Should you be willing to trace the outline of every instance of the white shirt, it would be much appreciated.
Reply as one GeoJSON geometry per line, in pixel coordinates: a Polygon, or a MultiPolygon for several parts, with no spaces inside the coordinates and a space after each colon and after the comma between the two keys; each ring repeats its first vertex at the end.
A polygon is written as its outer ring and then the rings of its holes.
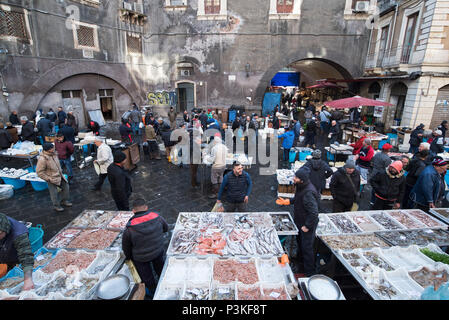
{"type": "Polygon", "coordinates": [[[98,147],[97,154],[97,162],[100,166],[100,173],[102,174],[106,174],[108,166],[113,163],[113,155],[110,146],[105,143],[103,143],[98,147]]]}
{"type": "Polygon", "coordinates": [[[226,166],[226,158],[228,149],[225,145],[221,143],[217,143],[212,149],[211,152],[213,164],[212,167],[215,168],[221,168],[226,166]]]}

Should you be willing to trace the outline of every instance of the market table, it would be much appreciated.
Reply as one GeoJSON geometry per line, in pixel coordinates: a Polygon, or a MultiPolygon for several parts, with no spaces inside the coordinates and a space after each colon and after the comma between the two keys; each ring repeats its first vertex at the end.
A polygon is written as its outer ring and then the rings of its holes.
{"type": "Polygon", "coordinates": [[[447,224],[449,224],[449,209],[447,208],[431,208],[428,212],[442,221],[447,224]]]}
{"type": "MultiPolygon", "coordinates": [[[[396,289],[395,298],[406,299],[424,290],[405,275],[397,258],[400,252],[406,252],[414,257],[431,263],[419,253],[415,247],[409,248],[415,243],[416,235],[421,234],[421,238],[429,240],[418,242],[422,246],[432,246],[432,239],[445,239],[449,242],[449,234],[446,230],[448,226],[420,210],[403,210],[367,211],[349,212],[330,214],[320,214],[320,220],[317,232],[317,236],[332,254],[330,266],[335,269],[335,258],[341,263],[373,299],[388,299],[384,289],[390,287],[396,289]],[[398,233],[397,239],[407,238],[405,232],[416,234],[400,244],[408,248],[392,246],[396,249],[388,249],[393,243],[391,237],[385,237],[385,234],[398,233]],[[385,263],[396,266],[385,269],[378,269],[377,262],[381,266],[385,263]],[[355,262],[348,259],[352,255],[353,257],[363,255],[362,260],[355,262]],[[376,280],[370,283],[373,273],[377,276],[376,280]],[[364,266],[361,270],[353,266],[364,266]],[[404,288],[408,288],[407,294],[404,294],[404,288]]],[[[413,258],[410,258],[407,267],[408,272],[413,269],[413,258]]],[[[438,243],[444,244],[446,240],[442,240],[438,243]]],[[[439,252],[442,250],[433,248],[439,252]]]]}
{"type": "Polygon", "coordinates": [[[154,296],[155,300],[217,300],[242,300],[244,291],[250,296],[255,294],[260,299],[262,294],[269,295],[273,298],[291,299],[289,294],[290,286],[296,283],[294,276],[288,263],[284,265],[279,264],[278,258],[284,253],[271,219],[268,213],[230,213],[200,212],[180,212],[178,217],[167,252],[167,258],[154,296]],[[229,278],[229,272],[233,274],[233,279],[229,278]]]}
{"type": "Polygon", "coordinates": [[[333,144],[328,147],[323,148],[333,155],[334,159],[331,161],[328,160],[329,164],[332,162],[334,166],[337,161],[337,157],[338,155],[342,155],[348,157],[352,155],[353,149],[354,148],[349,145],[342,144],[336,145],[337,144],[333,144]]]}
{"type": "Polygon", "coordinates": [[[73,221],[54,236],[40,249],[35,254],[35,267],[33,271],[33,280],[35,284],[35,289],[21,293],[23,272],[19,267],[15,267],[6,277],[0,280],[0,299],[23,299],[46,300],[50,299],[59,300],[92,300],[97,299],[96,290],[101,281],[114,274],[122,274],[130,278],[130,286],[128,291],[121,299],[130,299],[137,288],[137,284],[124,263],[125,258],[121,248],[121,237],[127,222],[134,213],[121,211],[83,210],[73,221]],[[108,233],[113,233],[109,240],[105,240],[108,233]],[[97,233],[97,237],[92,238],[97,233]]]}
{"type": "Polygon", "coordinates": [[[31,167],[34,168],[33,161],[38,157],[39,153],[38,151],[34,151],[33,153],[25,154],[11,154],[7,151],[9,150],[3,150],[1,151],[0,152],[0,156],[3,157],[8,158],[19,159],[28,161],[31,167]]]}

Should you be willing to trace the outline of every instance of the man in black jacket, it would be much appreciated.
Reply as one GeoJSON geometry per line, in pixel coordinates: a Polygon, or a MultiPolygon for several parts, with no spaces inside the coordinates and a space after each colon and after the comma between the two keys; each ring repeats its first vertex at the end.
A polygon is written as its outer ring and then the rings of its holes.
{"type": "Polygon", "coordinates": [[[128,173],[123,167],[126,159],[126,155],[122,151],[118,151],[113,154],[114,159],[114,163],[109,166],[107,170],[107,176],[111,186],[111,193],[114,200],[119,211],[129,211],[129,198],[132,192],[131,179],[128,173]]]}
{"type": "Polygon", "coordinates": [[[132,260],[140,277],[146,288],[149,297],[153,299],[157,283],[153,275],[152,266],[158,277],[160,277],[165,261],[164,241],[163,234],[168,231],[168,224],[161,216],[154,212],[151,212],[143,199],[138,199],[133,202],[133,210],[134,215],[128,222],[122,238],[122,248],[126,260],[132,260]]]}
{"type": "Polygon", "coordinates": [[[45,137],[50,135],[52,133],[53,125],[53,124],[49,119],[42,117],[37,124],[38,134],[42,139],[45,143],[45,137]]]}
{"type": "Polygon", "coordinates": [[[329,130],[329,144],[331,145],[338,141],[339,133],[340,135],[340,130],[339,125],[336,120],[332,120],[330,129],[329,130]]]}
{"type": "Polygon", "coordinates": [[[205,131],[207,128],[207,123],[208,117],[206,113],[206,110],[203,109],[202,112],[199,117],[199,122],[200,120],[203,131],[205,131]]]}
{"type": "Polygon", "coordinates": [[[418,152],[418,148],[423,139],[424,129],[425,125],[423,124],[421,124],[415,128],[411,133],[409,143],[411,144],[410,145],[409,153],[416,154],[414,153],[418,152]]]}
{"type": "Polygon", "coordinates": [[[384,210],[399,209],[404,196],[405,186],[405,180],[402,161],[395,161],[383,172],[379,172],[369,180],[371,185],[374,190],[376,199],[373,208],[375,210],[384,210]]]}
{"type": "Polygon", "coordinates": [[[412,203],[409,203],[409,196],[412,189],[419,177],[421,173],[430,162],[427,162],[427,158],[429,154],[429,150],[422,150],[416,154],[414,158],[410,162],[408,169],[408,173],[406,177],[406,184],[402,204],[402,208],[407,209],[412,209],[412,203]]]}
{"type": "Polygon", "coordinates": [[[7,149],[10,147],[13,142],[13,140],[11,136],[7,130],[5,128],[3,123],[0,123],[0,150],[7,149]]]}
{"type": "Polygon", "coordinates": [[[360,191],[360,173],[355,167],[355,163],[353,159],[348,159],[344,167],[339,168],[333,175],[331,179],[330,186],[331,193],[333,197],[333,212],[340,212],[351,211],[352,206],[358,199],[360,191]]]}
{"type": "Polygon", "coordinates": [[[233,162],[233,170],[225,175],[219,190],[217,198],[217,204],[221,203],[222,197],[224,191],[226,189],[228,206],[226,212],[245,212],[246,208],[252,188],[252,182],[250,176],[247,172],[243,170],[243,166],[237,162],[233,162]]]}
{"type": "Polygon", "coordinates": [[[71,144],[75,144],[75,132],[74,128],[65,123],[59,125],[61,126],[58,132],[59,133],[63,134],[66,141],[69,141],[73,143],[71,144]]]}
{"type": "Polygon", "coordinates": [[[295,173],[294,182],[296,185],[296,192],[294,198],[291,200],[281,198],[281,203],[276,203],[286,205],[294,203],[294,221],[299,230],[299,235],[297,236],[298,246],[298,252],[297,256],[300,263],[304,265],[304,270],[306,277],[310,277],[316,273],[315,264],[314,244],[316,229],[319,221],[318,214],[319,210],[320,196],[315,187],[310,181],[310,171],[307,167],[302,167],[295,173]]]}
{"type": "Polygon", "coordinates": [[[18,116],[17,111],[12,111],[12,112],[9,117],[9,123],[10,121],[12,125],[20,125],[20,122],[18,116]]]}
{"type": "Polygon", "coordinates": [[[58,119],[58,123],[57,121],[59,127],[61,127],[65,122],[67,118],[67,114],[64,112],[62,107],[58,107],[58,111],[57,115],[58,119]]]}
{"type": "Polygon", "coordinates": [[[436,156],[437,154],[445,152],[444,151],[444,138],[441,130],[435,130],[433,136],[434,136],[432,142],[430,146],[430,149],[432,156],[436,156]]]}
{"type": "Polygon", "coordinates": [[[326,185],[326,179],[332,176],[333,172],[328,163],[321,159],[321,154],[322,156],[321,150],[317,149],[312,152],[312,159],[308,160],[304,167],[309,168],[310,172],[310,181],[315,187],[318,193],[321,194],[322,190],[324,190],[326,185]]]}
{"type": "Polygon", "coordinates": [[[22,124],[21,139],[23,141],[29,141],[34,142],[35,140],[35,135],[33,122],[32,124],[25,115],[20,118],[22,124]]]}

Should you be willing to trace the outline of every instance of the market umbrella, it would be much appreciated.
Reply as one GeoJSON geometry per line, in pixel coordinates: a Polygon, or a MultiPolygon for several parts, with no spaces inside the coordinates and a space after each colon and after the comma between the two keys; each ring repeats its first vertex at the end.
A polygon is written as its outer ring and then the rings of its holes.
{"type": "Polygon", "coordinates": [[[393,105],[389,103],[362,97],[358,96],[354,96],[354,97],[347,98],[331,101],[324,102],[324,105],[337,109],[352,108],[358,107],[361,106],[393,106],[393,105]]]}
{"type": "Polygon", "coordinates": [[[322,82],[308,87],[307,87],[308,89],[317,88],[343,88],[343,87],[338,85],[334,83],[328,82],[322,82]]]}

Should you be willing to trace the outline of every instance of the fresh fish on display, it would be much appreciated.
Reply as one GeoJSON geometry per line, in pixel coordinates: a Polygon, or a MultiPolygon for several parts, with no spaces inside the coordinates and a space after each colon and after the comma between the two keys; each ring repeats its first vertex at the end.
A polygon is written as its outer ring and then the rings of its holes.
{"type": "Polygon", "coordinates": [[[200,220],[201,214],[194,213],[190,214],[180,213],[180,216],[178,221],[181,226],[185,228],[196,229],[199,227],[200,220]]]}
{"type": "Polygon", "coordinates": [[[195,288],[191,289],[187,289],[183,297],[183,300],[208,300],[209,294],[209,289],[201,288],[195,288]]]}
{"type": "Polygon", "coordinates": [[[290,220],[288,215],[284,214],[272,214],[271,217],[276,230],[279,231],[296,231],[294,223],[290,220]]]}
{"type": "Polygon", "coordinates": [[[330,215],[329,218],[337,227],[339,229],[344,233],[359,233],[362,231],[344,215],[342,214],[338,214],[336,215],[330,215]]]}
{"type": "Polygon", "coordinates": [[[327,218],[322,215],[320,215],[316,233],[319,235],[328,234],[336,234],[340,233],[332,224],[327,218]]]}
{"type": "Polygon", "coordinates": [[[251,237],[245,238],[249,233],[241,234],[243,230],[235,230],[231,232],[227,238],[227,252],[231,255],[280,255],[283,253],[283,249],[279,242],[279,239],[274,228],[266,228],[254,227],[251,237]]]}
{"type": "Polygon", "coordinates": [[[372,214],[371,217],[374,219],[387,230],[393,230],[404,229],[401,227],[392,220],[388,215],[383,212],[381,213],[372,214]]]}
{"type": "Polygon", "coordinates": [[[200,222],[200,226],[199,226],[201,230],[212,229],[222,229],[224,225],[224,220],[223,215],[222,213],[214,212],[206,212],[202,214],[200,222]]]}
{"type": "Polygon", "coordinates": [[[201,234],[199,231],[195,230],[187,229],[178,230],[173,237],[172,245],[171,248],[171,252],[175,254],[191,254],[193,250],[197,244],[197,240],[201,234]]]}
{"type": "Polygon", "coordinates": [[[198,244],[195,248],[194,253],[202,255],[209,254],[214,254],[223,255],[223,250],[226,245],[226,241],[220,232],[214,232],[210,235],[205,234],[196,239],[196,241],[198,244]]]}
{"type": "Polygon", "coordinates": [[[374,291],[381,296],[385,298],[392,299],[394,299],[399,294],[389,282],[384,279],[380,279],[378,284],[374,284],[374,291]]]}

